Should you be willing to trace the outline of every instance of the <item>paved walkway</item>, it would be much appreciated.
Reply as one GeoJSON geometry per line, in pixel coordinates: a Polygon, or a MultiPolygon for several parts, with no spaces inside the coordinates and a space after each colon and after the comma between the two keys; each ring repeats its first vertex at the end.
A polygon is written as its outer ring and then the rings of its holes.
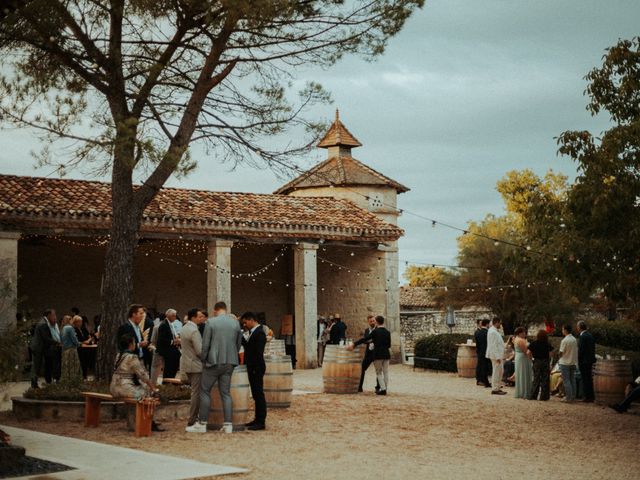
{"type": "MultiPolygon", "coordinates": [[[[179,480],[248,472],[245,469],[205,463],[184,458],[156,454],[104,444],[10,427],[0,426],[5,431],[11,435],[13,444],[25,447],[27,455],[77,468],[73,470],[45,475],[47,479],[74,480],[112,480],[119,477],[140,480],[179,480]]],[[[34,476],[30,477],[20,477],[20,479],[29,479],[44,478],[44,476],[34,476]]]]}

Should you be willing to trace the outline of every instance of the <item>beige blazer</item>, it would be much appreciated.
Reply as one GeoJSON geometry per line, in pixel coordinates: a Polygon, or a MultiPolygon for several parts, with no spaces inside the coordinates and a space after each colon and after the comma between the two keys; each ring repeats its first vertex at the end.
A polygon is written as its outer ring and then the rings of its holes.
{"type": "Polygon", "coordinates": [[[202,362],[200,358],[202,349],[202,339],[197,326],[194,322],[188,321],[183,327],[180,334],[181,344],[180,373],[199,373],[203,371],[202,362]]]}

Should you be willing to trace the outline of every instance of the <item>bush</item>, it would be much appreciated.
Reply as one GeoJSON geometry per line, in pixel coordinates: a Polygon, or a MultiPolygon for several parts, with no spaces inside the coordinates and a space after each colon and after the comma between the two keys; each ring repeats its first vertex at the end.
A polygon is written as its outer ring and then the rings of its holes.
{"type": "Polygon", "coordinates": [[[25,377],[25,367],[27,367],[27,347],[29,340],[28,330],[25,325],[20,324],[18,328],[12,326],[7,329],[0,332],[0,383],[22,381],[25,377]]]}
{"type": "Polygon", "coordinates": [[[438,358],[440,362],[433,364],[421,364],[424,363],[414,359],[415,365],[419,367],[427,367],[438,370],[442,370],[452,372],[457,372],[456,360],[458,348],[457,344],[464,343],[473,336],[470,335],[460,334],[438,334],[420,338],[415,344],[414,351],[416,357],[438,358]]]}
{"type": "Polygon", "coordinates": [[[592,320],[586,323],[597,344],[628,351],[640,352],[640,328],[630,322],[624,321],[592,320]]]}
{"type": "MultiPolygon", "coordinates": [[[[36,389],[31,388],[25,392],[24,397],[32,399],[62,401],[85,401],[81,392],[88,391],[109,394],[109,385],[105,382],[83,382],[79,386],[75,386],[62,384],[52,384],[36,389]]],[[[159,387],[161,400],[186,400],[190,399],[190,386],[163,385],[159,387]]]]}

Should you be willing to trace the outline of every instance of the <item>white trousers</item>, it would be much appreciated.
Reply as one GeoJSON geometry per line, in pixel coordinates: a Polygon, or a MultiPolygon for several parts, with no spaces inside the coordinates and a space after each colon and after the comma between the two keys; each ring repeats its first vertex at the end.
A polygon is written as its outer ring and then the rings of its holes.
{"type": "Polygon", "coordinates": [[[386,391],[388,387],[389,377],[388,371],[389,365],[390,360],[384,360],[374,360],[374,365],[376,372],[377,380],[381,391],[386,391]]]}
{"type": "Polygon", "coordinates": [[[492,381],[491,379],[492,390],[498,390],[502,385],[502,380],[504,369],[504,361],[500,361],[498,364],[498,361],[494,359],[491,359],[492,367],[492,381]]]}

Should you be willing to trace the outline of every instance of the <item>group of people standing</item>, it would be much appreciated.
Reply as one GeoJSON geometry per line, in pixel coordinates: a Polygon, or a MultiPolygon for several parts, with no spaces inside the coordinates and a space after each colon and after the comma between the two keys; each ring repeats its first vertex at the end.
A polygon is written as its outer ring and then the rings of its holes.
{"type": "Polygon", "coordinates": [[[59,326],[55,309],[46,309],[41,320],[34,326],[29,348],[32,363],[31,370],[31,388],[39,388],[38,380],[40,374],[43,369],[46,384],[61,382],[75,384],[87,378],[88,372],[95,362],[95,351],[90,351],[81,347],[92,345],[98,341],[99,333],[91,334],[88,330],[86,317],[79,316],[79,310],[74,307],[70,315],[64,315],[59,326]]]}
{"type": "MultiPolygon", "coordinates": [[[[244,359],[255,404],[255,419],[245,426],[250,430],[264,430],[267,412],[263,388],[263,379],[265,371],[264,352],[266,336],[253,312],[244,313],[240,319],[228,313],[225,302],[218,302],[214,307],[213,317],[207,319],[206,311],[196,308],[189,310],[186,321],[178,333],[170,325],[175,310],[168,311],[162,324],[157,325],[157,336],[155,352],[168,352],[170,346],[180,349],[179,370],[191,387],[190,411],[186,431],[192,433],[206,433],[211,401],[211,389],[218,384],[223,409],[224,421],[222,431],[232,434],[233,428],[232,420],[233,402],[230,391],[233,371],[239,364],[239,350],[244,346],[244,359]]],[[[157,394],[157,384],[144,366],[144,349],[149,347],[148,329],[143,330],[146,313],[142,305],[134,304],[129,307],[127,322],[120,326],[117,333],[119,351],[116,361],[110,389],[113,397],[132,397],[140,400],[157,394]]],[[[165,368],[168,356],[160,355],[161,359],[156,362],[156,368],[165,368]]],[[[152,425],[153,431],[163,431],[155,421],[152,425]]]]}
{"type": "Polygon", "coordinates": [[[331,315],[326,318],[322,316],[318,318],[317,331],[317,339],[318,347],[317,351],[318,359],[318,366],[322,366],[326,345],[337,345],[346,340],[347,325],[343,322],[340,314],[336,313],[335,315],[331,315]]]}
{"type": "MultiPolygon", "coordinates": [[[[517,327],[514,333],[513,342],[513,375],[507,378],[515,381],[515,397],[534,400],[539,399],[544,401],[550,399],[550,380],[551,354],[554,349],[549,342],[548,333],[543,329],[538,331],[535,340],[529,343],[526,338],[526,331],[524,327],[517,327]]],[[[558,353],[558,364],[565,390],[564,402],[573,402],[576,398],[576,370],[579,370],[584,387],[584,402],[593,402],[595,398],[593,384],[593,366],[596,362],[595,351],[595,342],[584,321],[579,321],[577,325],[579,335],[577,340],[572,333],[572,327],[569,323],[563,326],[563,336],[558,353]]],[[[505,348],[505,343],[500,332],[502,322],[498,317],[491,321],[492,326],[488,328],[489,320],[482,320],[475,334],[477,353],[476,384],[492,389],[491,394],[502,395],[507,393],[502,389],[505,361],[510,361],[511,355],[505,348]],[[489,372],[491,372],[491,380],[489,383],[489,372]]]]}

